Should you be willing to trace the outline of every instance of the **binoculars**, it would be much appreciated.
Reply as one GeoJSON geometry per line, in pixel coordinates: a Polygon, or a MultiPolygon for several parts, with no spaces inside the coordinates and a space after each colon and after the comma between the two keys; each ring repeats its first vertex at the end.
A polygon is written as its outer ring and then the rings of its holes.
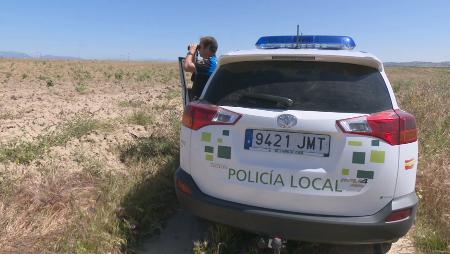
{"type": "MultiPolygon", "coordinates": [[[[201,49],[200,48],[200,44],[197,44],[197,50],[201,49]]],[[[190,44],[187,49],[190,50],[190,44]]]]}

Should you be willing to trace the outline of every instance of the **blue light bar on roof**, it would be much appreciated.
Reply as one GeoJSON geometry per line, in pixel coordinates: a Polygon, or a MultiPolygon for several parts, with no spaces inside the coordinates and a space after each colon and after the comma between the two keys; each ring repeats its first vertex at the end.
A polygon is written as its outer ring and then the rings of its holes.
{"type": "Polygon", "coordinates": [[[300,36],[281,36],[265,36],[260,38],[255,44],[257,48],[262,49],[292,48],[290,49],[301,48],[324,49],[353,49],[356,45],[354,41],[351,37],[347,36],[334,36],[312,35],[304,35],[300,36]]]}

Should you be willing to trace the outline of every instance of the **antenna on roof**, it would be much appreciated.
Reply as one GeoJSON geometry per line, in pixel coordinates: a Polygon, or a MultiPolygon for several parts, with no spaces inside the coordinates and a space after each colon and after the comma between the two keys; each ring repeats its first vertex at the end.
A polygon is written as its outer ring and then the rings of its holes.
{"type": "Polygon", "coordinates": [[[299,26],[300,25],[297,25],[297,29],[296,42],[296,47],[294,48],[301,48],[302,38],[302,33],[300,33],[299,26]]]}

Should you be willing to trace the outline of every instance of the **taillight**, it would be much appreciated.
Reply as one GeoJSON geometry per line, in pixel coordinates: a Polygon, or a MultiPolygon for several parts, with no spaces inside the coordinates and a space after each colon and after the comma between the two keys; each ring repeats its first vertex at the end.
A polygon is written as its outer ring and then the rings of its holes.
{"type": "Polygon", "coordinates": [[[413,142],[417,141],[418,136],[417,133],[416,121],[414,116],[408,113],[401,110],[395,110],[395,111],[399,117],[400,121],[400,144],[404,144],[413,142]]]}
{"type": "Polygon", "coordinates": [[[183,125],[193,130],[197,130],[205,126],[212,125],[233,125],[238,121],[241,116],[240,114],[224,109],[215,105],[197,102],[193,102],[188,104],[185,109],[183,114],[182,121],[183,125]]]}
{"type": "Polygon", "coordinates": [[[393,222],[402,220],[407,218],[411,215],[412,211],[411,207],[406,209],[400,210],[392,212],[390,215],[385,218],[385,222],[393,222]]]}
{"type": "Polygon", "coordinates": [[[192,190],[189,186],[188,184],[183,181],[179,179],[176,180],[176,185],[180,191],[188,195],[192,195],[192,190]]]}
{"type": "Polygon", "coordinates": [[[370,115],[336,121],[338,126],[340,127],[343,132],[376,137],[381,139],[392,145],[404,144],[414,142],[417,140],[417,130],[414,116],[408,113],[398,109],[394,110],[389,110],[372,114],[370,115]]]}

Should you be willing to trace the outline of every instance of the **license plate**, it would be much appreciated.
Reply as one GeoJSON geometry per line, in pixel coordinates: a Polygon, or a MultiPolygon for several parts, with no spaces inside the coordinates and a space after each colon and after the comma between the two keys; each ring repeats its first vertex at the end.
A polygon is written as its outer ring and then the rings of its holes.
{"type": "Polygon", "coordinates": [[[326,135],[305,133],[276,131],[266,130],[247,129],[245,133],[244,148],[248,150],[258,151],[273,152],[291,154],[300,154],[317,156],[328,157],[330,149],[330,136],[326,135]]]}

